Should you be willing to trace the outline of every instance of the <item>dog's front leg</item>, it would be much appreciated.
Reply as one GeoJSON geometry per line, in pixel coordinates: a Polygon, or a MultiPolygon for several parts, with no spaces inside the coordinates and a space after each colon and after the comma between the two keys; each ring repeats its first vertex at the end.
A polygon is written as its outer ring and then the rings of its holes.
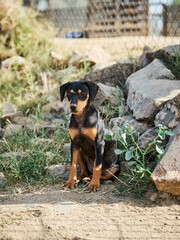
{"type": "Polygon", "coordinates": [[[94,164],[93,173],[92,179],[88,187],[91,191],[95,191],[99,190],[100,186],[100,181],[102,170],[102,163],[104,151],[104,145],[105,145],[104,141],[101,141],[101,144],[98,144],[98,142],[96,142],[96,153],[95,160],[94,164]]]}
{"type": "Polygon", "coordinates": [[[73,143],[72,141],[71,144],[71,162],[69,174],[69,178],[65,185],[66,186],[69,188],[74,188],[75,184],[77,180],[77,166],[78,158],[80,154],[80,149],[76,148],[73,143]]]}

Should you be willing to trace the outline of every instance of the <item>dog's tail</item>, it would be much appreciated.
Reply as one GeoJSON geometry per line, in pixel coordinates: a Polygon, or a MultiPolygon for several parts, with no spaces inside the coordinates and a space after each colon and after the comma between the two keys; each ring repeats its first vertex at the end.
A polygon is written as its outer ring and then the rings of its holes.
{"type": "Polygon", "coordinates": [[[104,170],[103,171],[100,179],[104,180],[108,180],[112,178],[117,175],[120,171],[120,170],[119,166],[115,167],[108,168],[104,170]]]}

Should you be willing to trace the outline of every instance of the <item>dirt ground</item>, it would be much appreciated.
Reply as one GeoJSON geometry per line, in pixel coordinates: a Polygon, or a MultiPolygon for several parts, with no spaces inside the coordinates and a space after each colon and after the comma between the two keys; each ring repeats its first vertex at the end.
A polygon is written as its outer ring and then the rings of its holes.
{"type": "Polygon", "coordinates": [[[121,240],[128,239],[157,239],[168,240],[180,239],[180,202],[176,199],[169,197],[165,194],[160,194],[156,192],[149,192],[146,198],[138,199],[137,198],[117,196],[114,185],[110,183],[105,183],[101,185],[101,190],[95,193],[94,192],[88,193],[82,188],[78,188],[74,190],[68,190],[58,187],[45,188],[31,193],[11,195],[0,195],[1,204],[0,207],[0,240],[47,240],[80,239],[92,240],[109,239],[117,239],[121,240]]]}

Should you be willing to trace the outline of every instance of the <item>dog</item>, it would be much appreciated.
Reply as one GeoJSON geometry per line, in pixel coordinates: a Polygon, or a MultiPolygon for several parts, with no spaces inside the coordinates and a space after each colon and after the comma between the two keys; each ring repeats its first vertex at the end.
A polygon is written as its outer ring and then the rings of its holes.
{"type": "Polygon", "coordinates": [[[74,82],[69,82],[61,86],[60,89],[61,103],[64,99],[66,94],[68,100],[70,113],[72,113],[69,126],[69,132],[71,140],[71,161],[69,174],[69,178],[65,185],[69,188],[74,188],[76,183],[77,182],[81,181],[85,178],[90,178],[90,182],[87,188],[92,191],[96,191],[100,189],[100,179],[105,180],[110,179],[119,172],[119,165],[118,156],[113,152],[117,147],[117,141],[114,139],[109,140],[105,140],[104,137],[107,134],[112,135],[110,129],[105,125],[103,120],[100,119],[100,115],[97,109],[91,104],[95,97],[99,88],[97,84],[87,81],[84,82],[78,81],[74,82]],[[79,163],[81,170],[81,175],[77,178],[77,164],[79,163]]]}

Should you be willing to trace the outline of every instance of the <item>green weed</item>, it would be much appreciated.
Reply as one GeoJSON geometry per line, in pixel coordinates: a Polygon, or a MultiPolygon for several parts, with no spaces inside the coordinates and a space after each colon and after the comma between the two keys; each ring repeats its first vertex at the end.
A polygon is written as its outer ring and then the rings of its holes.
{"type": "Polygon", "coordinates": [[[65,143],[69,141],[68,131],[65,126],[63,127],[58,127],[55,133],[51,137],[51,141],[48,137],[48,133],[42,128],[38,133],[43,141],[40,141],[35,130],[33,131],[26,129],[23,131],[6,137],[3,142],[0,143],[0,154],[7,152],[11,153],[11,156],[8,158],[1,155],[0,164],[0,171],[3,171],[9,183],[15,183],[20,182],[33,183],[41,181],[45,178],[47,178],[46,171],[46,167],[55,164],[67,162],[69,161],[69,156],[64,157],[62,147],[65,143]],[[25,153],[25,157],[17,157],[16,152],[21,152],[25,153]]]}
{"type": "Polygon", "coordinates": [[[175,52],[175,57],[170,57],[163,59],[164,64],[165,62],[166,67],[170,69],[174,75],[176,79],[176,80],[180,80],[180,52],[175,52]]]}
{"type": "Polygon", "coordinates": [[[165,141],[166,135],[171,136],[175,134],[171,131],[169,131],[167,127],[160,125],[158,129],[156,129],[157,135],[149,144],[145,150],[140,145],[140,134],[132,131],[130,127],[126,126],[122,128],[117,127],[117,131],[112,135],[114,136],[106,135],[105,138],[106,140],[114,138],[118,140],[118,149],[115,150],[115,154],[120,155],[120,161],[126,160],[129,166],[129,172],[121,174],[126,181],[127,184],[123,185],[125,186],[120,185],[125,189],[123,191],[132,189],[139,194],[144,192],[143,188],[147,189],[146,185],[147,186],[150,182],[150,176],[154,166],[155,166],[164,153],[163,142],[164,139],[165,141]],[[155,164],[151,164],[152,157],[155,164]]]}

